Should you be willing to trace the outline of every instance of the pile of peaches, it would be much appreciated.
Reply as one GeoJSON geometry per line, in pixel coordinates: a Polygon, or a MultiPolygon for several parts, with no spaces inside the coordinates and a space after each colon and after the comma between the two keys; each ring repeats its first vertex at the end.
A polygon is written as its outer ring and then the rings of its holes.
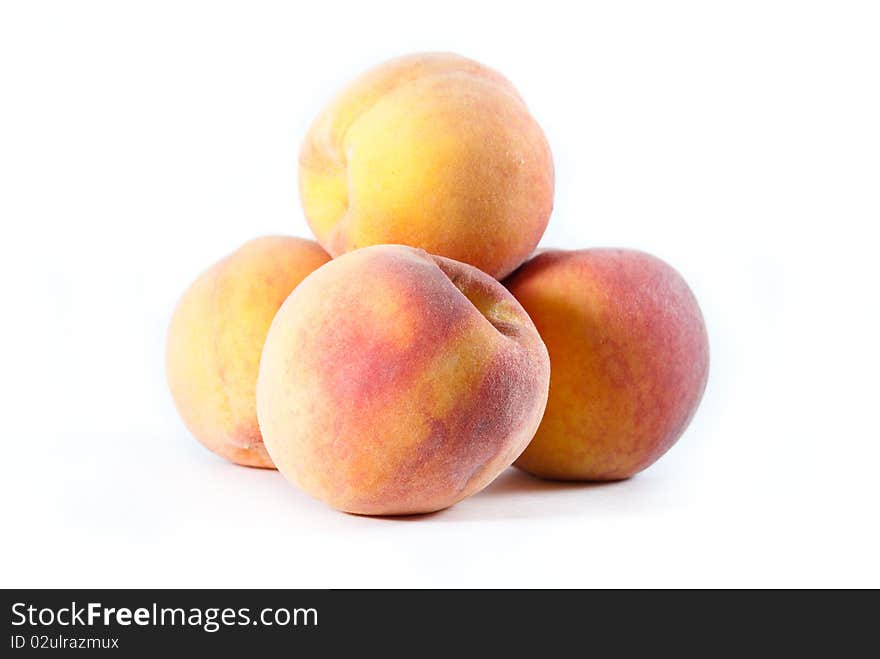
{"type": "Polygon", "coordinates": [[[299,186],[304,212],[318,242],[294,237],[261,237],[247,243],[203,273],[184,294],[173,315],[167,337],[166,376],[179,413],[192,434],[209,449],[238,464],[277,469],[298,488],[340,510],[367,515],[417,514],[443,509],[481,490],[511,464],[542,478],[585,481],[623,480],[656,462],[684,432],[703,395],[708,373],[708,337],[698,304],[683,278],[665,262],[640,251],[604,248],[536,251],[553,206],[554,172],[549,143],[515,88],[500,74],[476,62],[450,54],[418,54],[392,60],[361,75],[328,104],[309,129],[299,156],[299,186]]]}

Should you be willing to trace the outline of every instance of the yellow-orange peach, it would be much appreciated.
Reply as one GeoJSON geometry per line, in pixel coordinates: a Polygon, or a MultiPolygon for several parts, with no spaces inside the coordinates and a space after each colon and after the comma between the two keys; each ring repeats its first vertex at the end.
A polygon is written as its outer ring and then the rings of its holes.
{"type": "Polygon", "coordinates": [[[698,303],[682,277],[662,260],[638,251],[615,249],[591,249],[576,251],[549,250],[538,254],[516,271],[506,284],[530,315],[547,346],[552,364],[550,391],[546,412],[535,437],[516,465],[541,477],[569,480],[613,480],[627,478],[651,465],[675,443],[688,425],[700,401],[707,381],[709,354],[707,334],[698,303]]]}
{"type": "Polygon", "coordinates": [[[317,239],[334,257],[356,248],[383,243],[405,244],[470,264],[500,279],[528,258],[544,232],[552,208],[554,180],[552,158],[545,136],[513,86],[498,73],[476,62],[456,55],[435,53],[405,56],[382,64],[357,78],[321,112],[311,127],[300,151],[300,194],[306,216],[317,239]]]}
{"type": "Polygon", "coordinates": [[[346,512],[377,515],[425,513],[445,508],[478,491],[515,460],[532,437],[543,413],[549,380],[549,362],[545,347],[527,314],[499,282],[471,266],[405,246],[383,245],[352,251],[321,268],[300,285],[280,308],[266,339],[257,386],[258,417],[266,448],[281,473],[310,495],[346,512]]]}
{"type": "Polygon", "coordinates": [[[306,276],[329,260],[329,255],[314,241],[288,237],[264,237],[250,241],[202,274],[185,293],[175,309],[167,335],[166,366],[167,381],[177,408],[186,426],[203,445],[231,461],[248,466],[271,468],[272,463],[263,446],[256,415],[255,388],[263,342],[275,313],[290,293],[306,276]]]}

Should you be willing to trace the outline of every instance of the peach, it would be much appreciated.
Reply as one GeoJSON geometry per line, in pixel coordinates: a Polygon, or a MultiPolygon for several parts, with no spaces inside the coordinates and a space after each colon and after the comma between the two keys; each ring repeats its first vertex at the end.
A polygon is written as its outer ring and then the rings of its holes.
{"type": "Polygon", "coordinates": [[[476,266],[496,278],[507,275],[530,255],[546,228],[553,201],[554,174],[551,153],[543,133],[513,86],[503,76],[476,62],[450,53],[409,55],[382,64],[357,78],[321,112],[311,127],[302,146],[299,159],[300,193],[306,216],[317,239],[334,257],[360,247],[384,243],[405,244],[476,266]]]}
{"type": "Polygon", "coordinates": [[[548,348],[552,366],[549,400],[544,417],[534,439],[515,464],[528,472],[551,479],[604,481],[627,478],[653,464],[676,442],[689,423],[699,403],[707,381],[709,357],[707,333],[697,301],[681,276],[663,261],[639,251],[615,249],[588,249],[577,251],[550,250],[534,256],[505,283],[532,318],[548,348]]]}
{"type": "Polygon", "coordinates": [[[359,249],[332,261],[304,281],[283,304],[271,326],[264,347],[257,386],[257,411],[265,445],[281,474],[310,495],[346,512],[374,515],[416,514],[444,509],[485,487],[521,453],[535,432],[545,405],[549,380],[549,362],[545,347],[527,314],[499,282],[471,266],[405,246],[387,245],[359,249]]]}
{"type": "Polygon", "coordinates": [[[257,421],[255,391],[260,357],[265,337],[275,313],[290,293],[306,276],[329,260],[329,255],[314,241],[288,237],[264,237],[250,241],[202,274],[185,293],[175,309],[167,335],[166,368],[167,381],[177,408],[187,428],[207,448],[236,463],[256,467],[273,468],[272,462],[264,448],[257,421]]]}

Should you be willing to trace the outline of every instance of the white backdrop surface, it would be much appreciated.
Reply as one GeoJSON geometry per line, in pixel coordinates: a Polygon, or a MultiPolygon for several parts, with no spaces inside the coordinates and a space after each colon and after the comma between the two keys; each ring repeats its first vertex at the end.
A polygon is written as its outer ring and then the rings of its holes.
{"type": "Polygon", "coordinates": [[[878,359],[877,228],[880,202],[880,6],[869,2],[447,2],[430,5],[412,2],[12,2],[0,3],[0,204],[2,267],[3,458],[0,462],[0,586],[288,587],[437,586],[880,586],[878,359]],[[308,124],[330,95],[355,74],[391,56],[422,50],[452,50],[497,68],[513,81],[550,138],[557,172],[556,206],[542,245],[559,247],[624,246],[651,251],[674,265],[687,278],[703,307],[713,349],[710,379],[702,406],[686,434],[666,457],[632,481],[602,486],[550,484],[510,469],[485,491],[446,511],[420,518],[374,519],[339,514],[297,492],[276,473],[235,467],[210,454],[189,437],[173,408],[163,374],[164,333],[176,298],[200,271],[251,237],[274,232],[310,236],[296,193],[296,155],[308,124]]]}

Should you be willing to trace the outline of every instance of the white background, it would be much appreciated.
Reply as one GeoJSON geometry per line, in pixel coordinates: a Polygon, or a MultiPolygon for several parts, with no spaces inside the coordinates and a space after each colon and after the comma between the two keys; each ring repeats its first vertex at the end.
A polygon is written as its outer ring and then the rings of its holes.
{"type": "Polygon", "coordinates": [[[283,587],[400,586],[880,586],[878,360],[877,224],[880,219],[880,20],[877,3],[835,2],[352,2],[9,2],[0,4],[0,153],[2,426],[0,580],[1,586],[240,586],[283,587]],[[394,55],[423,50],[453,50],[497,68],[515,83],[549,137],[557,170],[556,204],[543,244],[560,247],[629,246],[656,253],[684,273],[702,305],[711,337],[712,367],[706,396],[691,427],[665,459],[631,481],[605,486],[550,485],[510,469],[485,491],[444,512],[414,519],[373,519],[340,514],[298,492],[274,472],[235,467],[201,448],[178,421],[163,379],[164,333],[176,298],[200,271],[251,237],[272,232],[309,236],[296,193],[296,155],[307,125],[331,94],[358,72],[394,55]]]}

